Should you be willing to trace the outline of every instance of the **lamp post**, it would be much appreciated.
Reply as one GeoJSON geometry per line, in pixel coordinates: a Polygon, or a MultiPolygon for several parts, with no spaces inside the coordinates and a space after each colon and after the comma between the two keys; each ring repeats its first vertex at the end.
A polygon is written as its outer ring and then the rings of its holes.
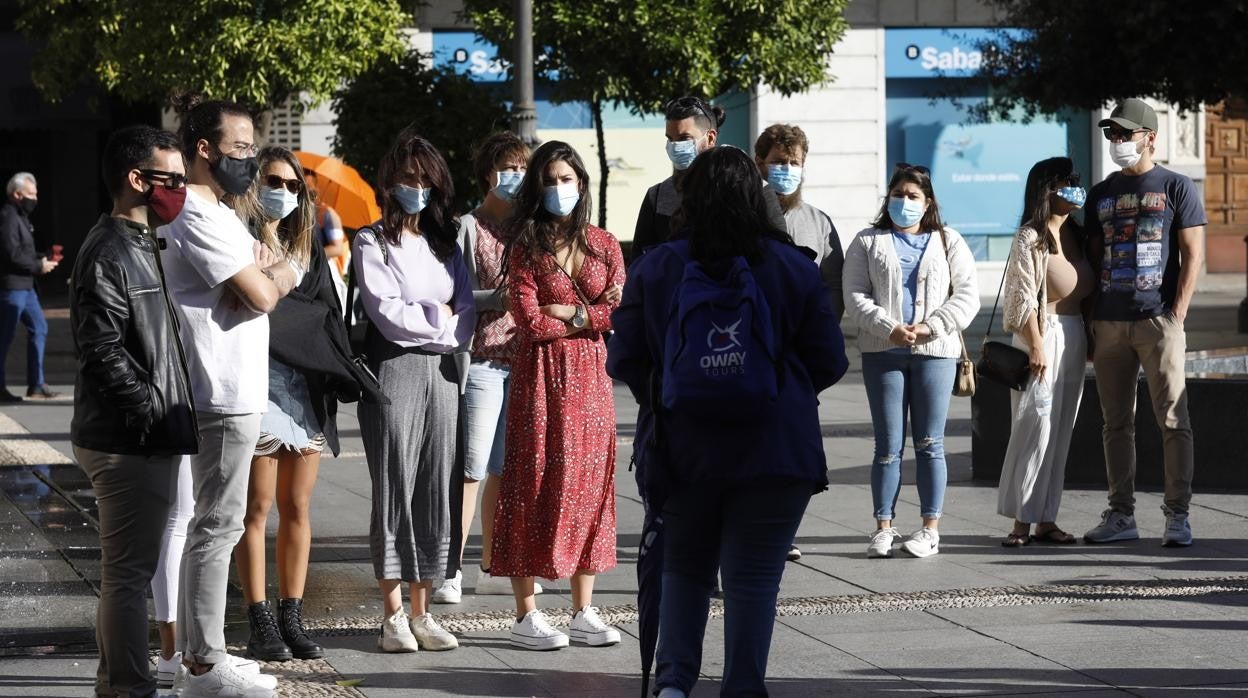
{"type": "Polygon", "coordinates": [[[536,112],[534,102],[534,80],[532,0],[513,0],[516,28],[513,47],[513,86],[512,129],[522,141],[531,147],[536,146],[539,142],[536,131],[536,112]]]}

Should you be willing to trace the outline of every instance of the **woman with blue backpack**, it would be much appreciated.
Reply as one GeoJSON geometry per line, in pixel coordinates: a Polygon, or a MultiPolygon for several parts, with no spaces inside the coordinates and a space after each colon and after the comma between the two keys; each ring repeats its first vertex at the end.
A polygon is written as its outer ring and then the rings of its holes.
{"type": "Polygon", "coordinates": [[[894,545],[901,535],[892,523],[901,484],[901,461],[908,421],[913,435],[922,526],[901,545],[913,557],[926,557],[939,553],[938,523],[942,513],[947,474],[943,443],[946,419],[963,345],[960,334],[974,318],[980,306],[973,253],[959,234],[943,224],[927,167],[900,163],[888,184],[888,195],[871,227],[859,232],[847,251],[843,274],[846,314],[859,328],[858,341],[862,356],[863,379],[872,418],[875,445],[871,476],[875,529],[870,535],[868,558],[891,558],[894,545]]]}
{"type": "Polygon", "coordinates": [[[699,155],[687,173],[673,238],[634,262],[621,305],[611,318],[616,332],[608,351],[608,374],[627,383],[641,406],[635,452],[646,510],[660,514],[664,524],[662,595],[659,607],[659,643],[656,684],[663,698],[689,695],[697,678],[711,592],[719,571],[727,619],[722,695],[766,695],[764,680],[775,615],[775,604],[788,550],[811,496],[827,487],[826,466],[817,408],[817,394],[840,379],[848,367],[842,335],[817,269],[811,260],[765,223],[762,184],[752,159],[738,148],[718,147],[699,155]]]}

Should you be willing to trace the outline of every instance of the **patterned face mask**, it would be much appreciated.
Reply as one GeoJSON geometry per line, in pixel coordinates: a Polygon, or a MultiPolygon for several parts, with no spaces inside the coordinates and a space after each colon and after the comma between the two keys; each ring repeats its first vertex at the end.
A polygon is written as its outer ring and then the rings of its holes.
{"type": "Polygon", "coordinates": [[[1067,186],[1058,189],[1056,193],[1060,198],[1077,207],[1082,207],[1086,200],[1087,193],[1083,187],[1073,186],[1067,186]]]}

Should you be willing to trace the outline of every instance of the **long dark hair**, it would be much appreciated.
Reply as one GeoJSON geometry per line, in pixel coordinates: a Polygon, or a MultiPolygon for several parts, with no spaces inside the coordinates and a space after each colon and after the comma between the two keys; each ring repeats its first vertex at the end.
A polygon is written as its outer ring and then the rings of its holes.
{"type": "Polygon", "coordinates": [[[900,184],[909,182],[918,186],[928,200],[928,206],[920,222],[921,231],[935,232],[944,231],[944,226],[932,185],[929,170],[925,167],[901,163],[895,170],[888,184],[886,194],[880,210],[871,225],[876,229],[887,230],[895,227],[888,210],[889,199],[893,190],[900,184]]]}
{"type": "Polygon", "coordinates": [[[687,170],[682,190],[681,206],[676,216],[683,231],[690,241],[692,254],[695,259],[702,261],[742,256],[754,262],[761,255],[766,227],[762,212],[766,210],[761,179],[756,165],[744,151],[731,146],[720,146],[709,149],[698,156],[687,170]]]}
{"type": "Polygon", "coordinates": [[[418,134],[413,126],[409,126],[400,132],[391,148],[380,161],[377,177],[378,188],[376,195],[383,213],[381,233],[390,244],[400,246],[404,228],[419,232],[423,235],[436,258],[443,263],[449,260],[457,249],[458,217],[453,214],[454,186],[444,157],[429,141],[418,134]],[[427,206],[417,215],[408,215],[390,191],[406,176],[412,174],[428,176],[432,189],[427,206]]]}
{"type": "Polygon", "coordinates": [[[597,252],[588,245],[587,229],[592,211],[589,175],[579,155],[569,144],[561,141],[548,141],[540,146],[533,154],[528,164],[526,173],[516,197],[512,215],[507,224],[508,259],[513,249],[518,250],[527,262],[534,264],[553,255],[557,247],[571,241],[580,246],[587,255],[596,256],[597,252]],[[579,180],[580,198],[570,214],[562,221],[543,206],[544,192],[543,176],[548,166],[554,161],[564,161],[573,169],[579,180]]]}
{"type": "Polygon", "coordinates": [[[1020,226],[1031,227],[1039,233],[1039,240],[1036,244],[1052,254],[1057,252],[1057,241],[1048,227],[1048,221],[1052,213],[1051,197],[1054,192],[1072,180],[1077,184],[1079,177],[1074,171],[1073,161],[1066,157],[1053,157],[1037,162],[1030,170],[1026,181],[1023,211],[1020,220],[1020,226]]]}

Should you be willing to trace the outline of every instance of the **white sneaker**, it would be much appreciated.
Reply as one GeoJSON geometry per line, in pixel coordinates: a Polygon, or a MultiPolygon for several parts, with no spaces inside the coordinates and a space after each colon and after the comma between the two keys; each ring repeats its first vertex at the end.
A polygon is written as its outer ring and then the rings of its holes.
{"type": "Polygon", "coordinates": [[[277,677],[264,674],[248,674],[238,669],[232,662],[226,661],[215,664],[210,670],[199,676],[187,673],[184,686],[180,694],[182,698],[271,698],[277,686],[277,677]]]}
{"type": "Polygon", "coordinates": [[[227,655],[226,661],[231,664],[233,667],[246,675],[256,675],[260,674],[260,664],[256,661],[245,657],[234,655],[227,655]]]}
{"type": "Polygon", "coordinates": [[[1085,533],[1084,540],[1089,543],[1103,543],[1138,539],[1139,535],[1135,520],[1132,515],[1124,514],[1111,509],[1106,509],[1102,514],[1101,523],[1085,533]]]}
{"type": "Polygon", "coordinates": [[[432,602],[438,604],[459,604],[462,600],[462,570],[456,572],[455,577],[445,579],[432,596],[432,602]]]}
{"type": "Polygon", "coordinates": [[[170,660],[166,660],[158,653],[156,656],[156,679],[158,688],[172,688],[177,674],[178,668],[182,666],[182,652],[175,652],[170,660]]]}
{"type": "Polygon", "coordinates": [[[390,616],[384,619],[382,625],[382,635],[378,639],[378,647],[385,652],[414,652],[419,650],[419,645],[409,626],[408,618],[404,611],[400,609],[390,616]]]}
{"type": "Polygon", "coordinates": [[[902,536],[895,527],[889,527],[887,528],[877,529],[870,537],[870,542],[867,551],[867,558],[887,558],[892,557],[893,553],[892,547],[895,541],[902,536]]]}
{"type": "MultiPolygon", "coordinates": [[[[227,655],[225,663],[229,664],[237,671],[246,676],[256,676],[260,674],[260,667],[257,661],[234,655],[227,655]]],[[[171,685],[173,695],[181,695],[186,686],[187,679],[190,675],[188,668],[181,661],[181,652],[174,655],[178,660],[178,664],[175,670],[171,685]]]]}
{"type": "Polygon", "coordinates": [[[917,558],[924,558],[938,553],[940,536],[938,530],[922,527],[902,543],[902,548],[911,555],[917,558]]]}
{"type": "Polygon", "coordinates": [[[617,644],[622,640],[619,631],[602,621],[596,608],[592,606],[586,606],[575,614],[570,624],[569,635],[572,640],[591,646],[607,646],[617,644]]]}
{"type": "Polygon", "coordinates": [[[456,637],[440,626],[429,612],[420,616],[412,617],[409,623],[410,630],[421,650],[440,651],[455,649],[459,646],[456,637]]]}
{"type": "Polygon", "coordinates": [[[674,687],[665,687],[658,693],[657,698],[687,698],[687,695],[679,689],[674,687]]]}
{"type": "Polygon", "coordinates": [[[1165,514],[1165,528],[1162,539],[1163,547],[1184,547],[1192,545],[1193,539],[1187,513],[1174,512],[1164,505],[1162,509],[1165,514]]]}
{"type": "Polygon", "coordinates": [[[528,613],[520,620],[513,623],[510,632],[510,642],[522,648],[542,651],[560,649],[569,646],[569,636],[551,627],[543,612],[535,610],[528,613]]]}
{"type": "MultiPolygon", "coordinates": [[[[479,574],[473,592],[478,595],[512,595],[513,591],[510,577],[496,577],[483,570],[479,574]]],[[[541,584],[535,581],[534,586],[534,595],[543,594],[543,589],[541,584]]]]}

